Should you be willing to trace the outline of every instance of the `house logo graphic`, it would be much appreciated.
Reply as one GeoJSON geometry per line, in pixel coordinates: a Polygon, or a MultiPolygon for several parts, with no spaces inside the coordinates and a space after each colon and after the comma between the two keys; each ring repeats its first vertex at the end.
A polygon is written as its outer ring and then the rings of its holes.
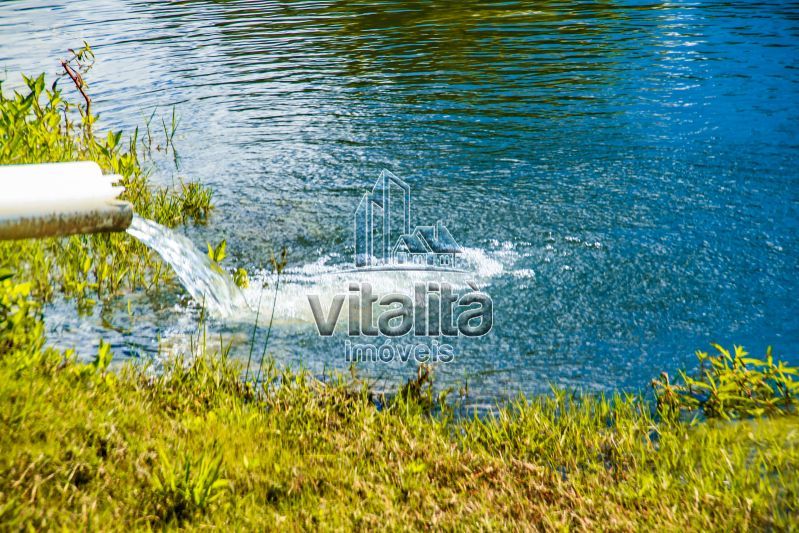
{"type": "Polygon", "coordinates": [[[454,339],[483,337],[493,329],[494,305],[491,296],[479,288],[475,280],[463,280],[461,275],[415,275],[419,271],[468,273],[461,266],[466,264],[464,249],[460,246],[441,219],[430,225],[411,226],[411,190],[409,185],[387,170],[383,170],[371,190],[362,196],[354,216],[355,250],[355,268],[343,271],[356,275],[344,277],[347,285],[329,299],[320,294],[307,294],[308,303],[320,337],[331,337],[337,332],[345,334],[344,355],[346,362],[447,363],[455,358],[454,339]],[[411,270],[412,276],[362,276],[361,272],[411,270]],[[374,286],[375,282],[392,284],[390,293],[374,286]]]}
{"type": "Polygon", "coordinates": [[[371,191],[363,195],[355,213],[354,225],[355,239],[355,265],[357,269],[382,270],[433,270],[458,271],[458,257],[463,251],[442,220],[438,220],[435,225],[417,226],[411,231],[411,192],[408,184],[387,170],[382,170],[371,191]]]}

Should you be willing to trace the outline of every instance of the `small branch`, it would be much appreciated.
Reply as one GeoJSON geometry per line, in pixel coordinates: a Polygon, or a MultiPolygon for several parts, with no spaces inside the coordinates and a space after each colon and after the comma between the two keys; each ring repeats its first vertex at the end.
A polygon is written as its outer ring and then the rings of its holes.
{"type": "Polygon", "coordinates": [[[84,98],[86,105],[86,116],[90,121],[91,113],[91,99],[85,89],[85,84],[80,74],[69,65],[67,60],[61,60],[61,64],[67,74],[72,80],[76,87],[84,98]]]}

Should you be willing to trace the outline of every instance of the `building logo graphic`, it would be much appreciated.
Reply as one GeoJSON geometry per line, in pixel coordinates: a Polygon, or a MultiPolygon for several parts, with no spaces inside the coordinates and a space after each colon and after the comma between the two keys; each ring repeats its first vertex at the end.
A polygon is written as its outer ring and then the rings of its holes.
{"type": "Polygon", "coordinates": [[[441,219],[435,225],[417,226],[411,231],[411,194],[409,185],[389,171],[383,169],[371,192],[364,194],[356,210],[354,223],[355,241],[355,267],[360,269],[386,270],[391,269],[440,270],[458,270],[458,254],[462,254],[462,249],[441,219]]]}
{"type": "Polygon", "coordinates": [[[338,332],[347,335],[343,347],[346,362],[449,363],[455,358],[454,340],[458,338],[475,338],[487,335],[493,327],[493,302],[489,294],[479,289],[476,282],[468,280],[458,286],[457,279],[471,276],[460,266],[465,266],[464,251],[441,219],[431,225],[411,226],[411,191],[409,185],[387,170],[383,170],[371,190],[362,196],[355,213],[355,269],[347,269],[346,285],[329,299],[319,294],[306,294],[319,336],[329,337],[338,332]],[[389,293],[374,285],[398,278],[402,286],[393,285],[389,293]],[[455,275],[417,275],[420,271],[431,271],[435,273],[459,273],[455,275]],[[401,270],[413,272],[410,276],[395,276],[401,270]],[[392,271],[385,277],[370,272],[392,271]]]}

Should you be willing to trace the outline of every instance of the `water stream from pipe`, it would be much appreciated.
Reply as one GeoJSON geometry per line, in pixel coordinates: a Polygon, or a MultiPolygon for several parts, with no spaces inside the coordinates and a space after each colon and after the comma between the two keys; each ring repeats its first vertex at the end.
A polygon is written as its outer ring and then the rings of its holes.
{"type": "Polygon", "coordinates": [[[249,307],[244,296],[231,277],[213,265],[208,257],[197,249],[188,238],[150,220],[134,215],[132,223],[127,232],[144,244],[158,253],[170,266],[193,299],[215,317],[224,318],[240,315],[249,311],[249,307]]]}

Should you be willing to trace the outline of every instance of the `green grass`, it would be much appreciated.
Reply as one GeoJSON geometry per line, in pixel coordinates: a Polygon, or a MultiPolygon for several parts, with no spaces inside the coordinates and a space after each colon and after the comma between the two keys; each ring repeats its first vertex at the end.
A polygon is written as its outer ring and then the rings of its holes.
{"type": "MultiPolygon", "coordinates": [[[[664,376],[655,382],[659,408],[639,396],[583,396],[563,391],[513,402],[484,417],[456,417],[451,406],[434,398],[424,369],[394,396],[380,401],[357,379],[330,375],[325,382],[267,364],[260,383],[242,379],[246,371],[224,353],[204,352],[195,357],[170,359],[157,373],[151,367],[124,365],[110,372],[110,347],[102,342],[94,363],[81,364],[70,354],[47,348],[41,316],[42,303],[56,294],[73,299],[82,310],[127,291],[157,291],[169,275],[156,256],[123,234],[0,244],[0,529],[122,530],[155,528],[294,529],[521,529],[706,530],[795,529],[799,515],[799,433],[793,397],[795,368],[749,358],[742,352],[703,358],[710,366],[674,385],[664,376]]],[[[169,225],[205,220],[210,210],[210,193],[196,184],[170,190],[151,187],[136,154],[136,134],[124,151],[118,133],[95,137],[88,109],[80,113],[83,123],[78,129],[64,120],[65,106],[58,91],[45,91],[43,78],[31,78],[28,93],[0,99],[0,164],[91,159],[124,176],[129,198],[143,215],[169,225]]]]}
{"type": "Polygon", "coordinates": [[[430,415],[414,401],[397,399],[388,409],[378,411],[366,396],[343,385],[324,386],[304,376],[285,375],[257,402],[241,384],[238,369],[210,355],[187,366],[170,364],[163,376],[153,377],[132,369],[104,376],[75,363],[65,365],[57,358],[31,365],[5,361],[0,368],[0,449],[0,522],[10,527],[120,529],[149,526],[299,527],[514,527],[534,524],[547,527],[678,528],[722,530],[788,526],[797,519],[799,448],[797,422],[784,418],[694,426],[657,424],[638,399],[573,398],[565,394],[519,402],[490,418],[459,420],[430,415]]]}
{"type": "Polygon", "coordinates": [[[120,529],[173,527],[276,528],[566,528],[733,530],[794,527],[799,514],[799,425],[793,413],[779,410],[774,417],[731,421],[684,422],[680,417],[656,418],[649,404],[638,396],[581,396],[564,392],[517,401],[486,417],[455,417],[451,408],[432,399],[427,382],[407,386],[378,409],[371,393],[357,380],[332,376],[323,383],[303,373],[279,371],[270,363],[259,386],[242,380],[243,368],[222,353],[201,352],[197,357],[169,359],[158,374],[145,366],[129,366],[110,372],[108,345],[102,344],[93,364],[80,364],[70,355],[45,348],[37,303],[28,297],[26,287],[5,279],[0,288],[0,522],[6,528],[120,529]]]}

